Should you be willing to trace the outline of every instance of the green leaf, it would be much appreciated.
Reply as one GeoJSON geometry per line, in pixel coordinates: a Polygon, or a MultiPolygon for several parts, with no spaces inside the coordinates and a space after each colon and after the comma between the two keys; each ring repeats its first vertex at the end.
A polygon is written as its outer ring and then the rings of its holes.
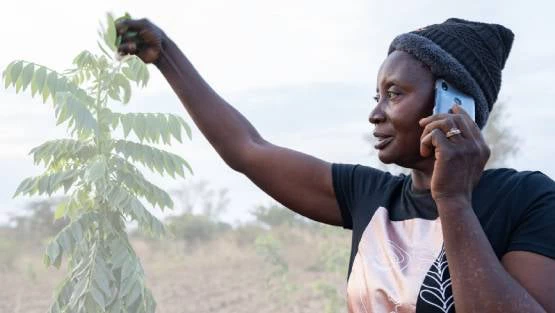
{"type": "Polygon", "coordinates": [[[14,85],[19,78],[19,74],[20,76],[23,66],[23,61],[17,61],[11,68],[10,75],[11,81],[14,85]]]}
{"type": "Polygon", "coordinates": [[[86,102],[90,99],[68,92],[60,92],[56,95],[55,102],[55,112],[57,119],[57,123],[60,124],[68,120],[69,120],[68,128],[72,129],[72,134],[77,133],[78,135],[86,137],[94,132],[97,128],[97,122],[88,108],[86,102]]]}
{"type": "Polygon", "coordinates": [[[110,306],[107,313],[121,313],[123,309],[123,305],[120,299],[116,299],[110,306]]]}
{"type": "Polygon", "coordinates": [[[97,44],[98,46],[101,50],[108,58],[113,59],[113,56],[108,52],[107,51],[99,41],[97,41],[97,44]]]}
{"type": "MultiPolygon", "coordinates": [[[[180,166],[179,165],[179,161],[173,158],[171,159],[174,164],[175,169],[177,174],[182,177],[185,177],[184,171],[182,167],[180,166]]],[[[186,163],[185,164],[191,173],[192,173],[192,169],[191,168],[185,160],[182,160],[186,163]]]]}
{"type": "Polygon", "coordinates": [[[80,222],[74,222],[70,228],[71,233],[73,237],[76,242],[80,242],[83,238],[83,227],[82,227],[80,222]]]}
{"type": "Polygon", "coordinates": [[[126,297],[126,302],[130,304],[134,303],[142,294],[143,288],[139,282],[136,282],[133,287],[129,294],[126,297]]]}
{"type": "Polygon", "coordinates": [[[30,63],[24,67],[22,74],[22,91],[24,91],[27,87],[31,81],[33,77],[34,71],[34,65],[31,63],[30,63]]]}
{"type": "Polygon", "coordinates": [[[111,14],[107,14],[107,20],[106,31],[104,35],[104,39],[108,47],[114,51],[116,51],[116,45],[115,47],[116,37],[116,31],[114,19],[112,15],[111,14]]]}
{"type": "Polygon", "coordinates": [[[136,282],[136,276],[138,275],[132,275],[135,274],[135,265],[133,261],[132,260],[128,260],[122,269],[122,274],[121,278],[122,282],[120,286],[121,290],[120,294],[124,297],[128,295],[130,293],[136,282]]]}
{"type": "Polygon", "coordinates": [[[191,131],[190,128],[181,117],[170,114],[152,113],[128,113],[124,114],[116,113],[119,118],[124,131],[124,137],[127,138],[129,133],[133,131],[141,142],[144,141],[152,143],[160,143],[160,138],[165,143],[170,143],[170,136],[177,139],[180,143],[182,140],[181,129],[185,129],[190,139],[191,135],[191,131]]]}
{"type": "Polygon", "coordinates": [[[4,80],[7,76],[11,77],[11,70],[12,66],[18,61],[12,61],[5,67],[2,73],[2,77],[4,80]]]}
{"type": "Polygon", "coordinates": [[[76,169],[71,169],[69,170],[59,171],[57,172],[45,174],[35,177],[31,177],[26,179],[21,182],[16,191],[14,197],[20,194],[24,194],[33,195],[36,193],[39,195],[44,194],[51,194],[53,193],[63,186],[64,183],[71,182],[75,181],[80,173],[80,170],[76,169]]]}
{"type": "Polygon", "coordinates": [[[182,141],[181,132],[181,128],[180,124],[178,120],[175,116],[171,115],[169,115],[168,118],[168,122],[170,131],[173,137],[177,139],[181,144],[182,141]]]}
{"type": "Polygon", "coordinates": [[[31,177],[24,179],[17,188],[16,191],[12,197],[14,198],[20,194],[24,194],[27,193],[32,192],[36,183],[36,182],[35,178],[31,177]]]}
{"type": "Polygon", "coordinates": [[[11,62],[4,70],[2,76],[4,80],[5,85],[4,86],[6,90],[10,85],[11,83],[11,69],[15,63],[16,62],[11,62]]]}
{"type": "Polygon", "coordinates": [[[52,72],[49,73],[46,80],[46,87],[47,87],[50,94],[52,95],[52,97],[53,101],[56,94],[58,81],[58,77],[57,73],[52,71],[52,72]]]}
{"type": "MultiPolygon", "coordinates": [[[[167,192],[146,180],[142,174],[130,163],[120,158],[116,158],[112,160],[116,169],[117,180],[121,182],[125,186],[136,195],[144,198],[153,206],[157,206],[161,209],[168,208],[173,208],[173,202],[167,192]]],[[[117,194],[109,196],[115,199],[113,203],[121,203],[125,198],[126,204],[129,200],[130,197],[117,194]]]]}
{"type": "MultiPolygon", "coordinates": [[[[133,275],[131,274],[136,274],[137,265],[135,261],[130,255],[129,259],[125,262],[121,272],[121,280],[124,281],[134,281],[137,275],[133,275]]],[[[128,294],[132,286],[132,284],[129,285],[131,286],[121,286],[121,290],[123,295],[124,295],[128,294]]]]}
{"type": "Polygon", "coordinates": [[[58,236],[57,237],[56,242],[59,244],[62,249],[63,252],[70,251],[73,249],[74,245],[73,238],[69,232],[63,232],[58,236]]]}
{"type": "Polygon", "coordinates": [[[148,69],[145,64],[141,62],[141,68],[140,73],[139,75],[142,82],[142,87],[146,87],[147,84],[149,80],[149,73],[148,69]]]}
{"type": "Polygon", "coordinates": [[[149,78],[149,74],[148,69],[146,65],[142,60],[135,56],[130,58],[126,61],[126,66],[122,68],[122,71],[125,76],[136,83],[138,87],[141,83],[144,88],[148,82],[149,78]]]}
{"type": "Polygon", "coordinates": [[[69,303],[70,306],[75,306],[77,303],[82,297],[86,292],[87,287],[88,283],[87,279],[79,279],[76,284],[70,300],[69,303]]]}
{"type": "Polygon", "coordinates": [[[91,68],[95,69],[98,68],[98,64],[96,60],[96,59],[92,53],[86,50],[80,53],[73,61],[73,63],[81,69],[87,69],[91,68]]]}
{"type": "Polygon", "coordinates": [[[90,287],[90,293],[93,298],[98,305],[102,308],[104,308],[106,305],[104,297],[100,291],[93,286],[91,289],[90,287]]]}
{"type": "Polygon", "coordinates": [[[164,128],[165,124],[161,124],[161,125],[157,123],[158,121],[155,115],[148,114],[150,115],[145,115],[144,122],[145,120],[145,135],[148,139],[149,142],[158,143],[160,140],[160,134],[168,131],[164,128]]]}
{"type": "Polygon", "coordinates": [[[55,261],[60,255],[60,247],[56,241],[52,241],[47,247],[46,252],[47,258],[48,256],[48,261],[47,265],[55,263],[55,261]]]}
{"type": "Polygon", "coordinates": [[[179,156],[175,154],[139,143],[123,140],[114,140],[113,144],[115,151],[123,156],[141,164],[151,169],[156,169],[156,171],[162,175],[166,173],[172,176],[177,173],[181,176],[182,171],[177,170],[180,168],[187,167],[192,172],[191,168],[185,160],[179,156]]]}
{"type": "MultiPolygon", "coordinates": [[[[111,294],[110,285],[110,278],[107,273],[106,269],[100,269],[100,267],[97,262],[97,264],[94,278],[96,283],[100,289],[105,295],[109,295],[111,294]]],[[[97,260],[99,259],[97,256],[97,260]]]]}
{"type": "Polygon", "coordinates": [[[120,115],[120,121],[124,131],[124,136],[126,139],[133,128],[134,127],[133,122],[134,124],[134,119],[130,118],[130,116],[126,114],[124,115],[120,115]]]}
{"type": "Polygon", "coordinates": [[[112,248],[111,249],[113,254],[112,259],[113,268],[121,268],[129,256],[129,252],[128,254],[126,247],[117,247],[116,249],[112,248]]]}
{"type": "Polygon", "coordinates": [[[164,114],[156,114],[156,117],[158,125],[163,128],[160,133],[162,140],[163,143],[167,145],[171,144],[171,140],[172,132],[170,128],[170,124],[168,120],[164,114]]]}
{"type": "Polygon", "coordinates": [[[96,301],[91,293],[88,294],[82,297],[83,304],[78,311],[81,312],[87,312],[85,313],[91,312],[96,313],[105,311],[104,310],[104,308],[99,308],[97,301],[96,301]]]}
{"type": "Polygon", "coordinates": [[[88,164],[85,171],[85,179],[90,183],[94,183],[98,181],[99,180],[104,178],[106,174],[106,162],[103,156],[97,158],[88,164]]]}
{"type": "Polygon", "coordinates": [[[129,79],[133,81],[136,81],[138,86],[138,84],[136,74],[132,69],[131,67],[123,67],[122,69],[122,73],[129,79]]]}
{"type": "Polygon", "coordinates": [[[53,240],[47,246],[45,257],[45,263],[48,265],[55,265],[61,263],[62,254],[71,255],[76,247],[83,241],[83,225],[90,225],[93,221],[98,219],[98,215],[92,212],[88,212],[80,215],[69,224],[63,228],[53,240]],[[78,236],[74,235],[78,233],[78,236]]]}
{"type": "Polygon", "coordinates": [[[172,161],[172,156],[167,155],[163,155],[162,158],[163,167],[170,176],[175,179],[175,174],[177,171],[176,166],[177,168],[177,164],[173,162],[172,161]]]}
{"type": "MultiPolygon", "coordinates": [[[[161,222],[146,209],[139,199],[120,186],[112,186],[106,198],[106,199],[110,205],[121,210],[126,214],[139,223],[139,227],[144,231],[150,232],[152,235],[159,236],[163,235],[164,231],[164,228],[161,222]],[[115,195],[119,194],[122,194],[126,200],[122,203],[115,200],[115,195]]],[[[125,273],[121,276],[124,277],[125,273]]]]}
{"type": "Polygon", "coordinates": [[[33,79],[32,88],[32,96],[34,96],[35,95],[37,91],[42,91],[44,87],[46,79],[46,75],[47,73],[46,68],[42,67],[40,67],[36,72],[33,79]]]}
{"type": "Polygon", "coordinates": [[[119,115],[114,113],[110,112],[109,118],[110,122],[110,126],[112,129],[116,129],[119,125],[119,115]]]}
{"type": "Polygon", "coordinates": [[[141,142],[144,140],[146,132],[146,120],[144,115],[142,114],[135,114],[135,119],[133,123],[133,130],[135,134],[141,142]]]}
{"type": "Polygon", "coordinates": [[[117,84],[118,88],[120,87],[122,88],[124,93],[123,98],[123,103],[126,104],[129,102],[131,95],[131,87],[128,79],[123,75],[119,73],[115,75],[115,81],[117,84]]]}
{"type": "Polygon", "coordinates": [[[112,89],[108,90],[108,96],[112,99],[119,102],[120,101],[121,101],[119,94],[119,89],[115,88],[117,89],[112,89]]]}
{"type": "Polygon", "coordinates": [[[54,162],[68,159],[73,160],[86,161],[92,157],[95,153],[95,148],[91,144],[79,140],[69,139],[60,139],[48,141],[32,149],[29,154],[33,156],[34,163],[38,165],[42,163],[47,167],[50,167],[54,162]]]}
{"type": "Polygon", "coordinates": [[[42,96],[43,103],[46,103],[50,94],[49,90],[47,85],[45,84],[43,87],[42,92],[41,90],[42,96]]]}
{"type": "Polygon", "coordinates": [[[56,207],[54,214],[54,219],[57,220],[65,216],[66,212],[67,202],[60,202],[56,207]]]}
{"type": "Polygon", "coordinates": [[[19,93],[20,92],[23,85],[22,82],[22,77],[20,76],[17,80],[15,84],[16,89],[16,93],[19,93]]]}
{"type": "Polygon", "coordinates": [[[190,127],[185,121],[182,117],[178,116],[174,116],[179,122],[183,128],[186,132],[189,139],[191,140],[192,138],[192,132],[190,127]]]}

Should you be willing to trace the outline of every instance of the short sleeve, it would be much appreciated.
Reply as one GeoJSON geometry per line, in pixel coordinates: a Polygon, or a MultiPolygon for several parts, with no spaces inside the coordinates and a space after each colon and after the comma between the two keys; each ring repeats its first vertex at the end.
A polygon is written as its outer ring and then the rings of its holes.
{"type": "Polygon", "coordinates": [[[358,202],[361,197],[372,197],[376,195],[375,191],[385,183],[387,177],[391,177],[390,174],[370,167],[359,165],[334,163],[332,166],[332,173],[333,185],[338,205],[340,209],[344,228],[353,229],[353,218],[358,202]]]}
{"type": "Polygon", "coordinates": [[[520,203],[527,203],[525,210],[522,212],[510,237],[508,251],[527,251],[539,254],[555,259],[555,182],[541,172],[533,172],[524,179],[518,196],[525,200],[520,203]]]}

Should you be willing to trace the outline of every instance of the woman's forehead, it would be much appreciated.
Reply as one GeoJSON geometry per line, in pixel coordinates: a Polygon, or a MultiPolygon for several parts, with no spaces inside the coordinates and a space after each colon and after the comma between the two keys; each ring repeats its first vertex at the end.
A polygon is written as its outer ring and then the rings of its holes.
{"type": "Polygon", "coordinates": [[[424,78],[432,78],[433,76],[430,70],[424,64],[407,52],[396,50],[389,54],[380,67],[377,78],[377,82],[378,86],[392,82],[405,83],[409,84],[412,83],[416,83],[420,81],[424,78]]]}

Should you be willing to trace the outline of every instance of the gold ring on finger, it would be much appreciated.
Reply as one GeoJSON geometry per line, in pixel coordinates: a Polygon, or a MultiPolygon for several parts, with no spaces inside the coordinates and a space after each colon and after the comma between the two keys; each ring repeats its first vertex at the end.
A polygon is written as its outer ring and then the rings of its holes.
{"type": "Polygon", "coordinates": [[[462,133],[460,129],[456,128],[452,128],[446,133],[446,137],[449,138],[455,135],[461,134],[462,133]]]}

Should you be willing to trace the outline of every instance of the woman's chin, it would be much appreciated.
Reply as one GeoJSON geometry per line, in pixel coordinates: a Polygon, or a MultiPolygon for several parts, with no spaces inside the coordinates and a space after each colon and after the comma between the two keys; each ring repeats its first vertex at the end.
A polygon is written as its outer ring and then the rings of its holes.
{"type": "Polygon", "coordinates": [[[378,153],[378,157],[381,162],[385,164],[390,164],[394,163],[394,156],[393,156],[386,151],[384,150],[379,150],[378,153]]]}

